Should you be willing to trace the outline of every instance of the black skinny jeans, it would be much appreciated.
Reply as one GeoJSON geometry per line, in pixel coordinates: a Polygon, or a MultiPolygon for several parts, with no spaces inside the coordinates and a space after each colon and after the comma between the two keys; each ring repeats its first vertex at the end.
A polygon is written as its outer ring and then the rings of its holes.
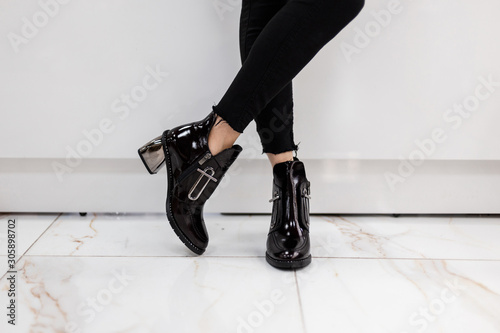
{"type": "Polygon", "coordinates": [[[243,0],[240,24],[240,46],[242,66],[236,77],[218,105],[214,106],[214,111],[224,119],[235,130],[242,133],[252,120],[256,121],[258,131],[263,147],[263,152],[276,154],[297,149],[293,136],[293,111],[292,80],[328,42],[332,39],[351,21],[355,18],[364,6],[364,0],[243,0]]]}

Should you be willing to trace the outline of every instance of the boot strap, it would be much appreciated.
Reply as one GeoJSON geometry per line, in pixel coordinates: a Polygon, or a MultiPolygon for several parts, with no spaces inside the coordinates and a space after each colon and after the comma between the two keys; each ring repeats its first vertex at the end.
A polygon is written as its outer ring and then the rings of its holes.
{"type": "Polygon", "coordinates": [[[209,166],[202,170],[198,167],[197,170],[200,174],[199,178],[197,180],[193,186],[191,188],[188,194],[188,198],[193,201],[195,201],[199,198],[210,181],[218,182],[218,180],[214,177],[215,173],[215,172],[214,168],[209,166]],[[207,177],[206,181],[202,187],[196,195],[197,196],[193,196],[193,194],[199,184],[203,178],[203,177],[207,177]]]}

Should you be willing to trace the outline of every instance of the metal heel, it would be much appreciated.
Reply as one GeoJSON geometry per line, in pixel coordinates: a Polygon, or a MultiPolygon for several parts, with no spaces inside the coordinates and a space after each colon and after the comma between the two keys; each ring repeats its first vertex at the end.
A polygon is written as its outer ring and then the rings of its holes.
{"type": "Polygon", "coordinates": [[[162,167],[165,162],[165,156],[162,145],[162,135],[149,142],[143,146],[138,150],[139,155],[146,168],[150,174],[156,174],[161,167],[162,167]]]}

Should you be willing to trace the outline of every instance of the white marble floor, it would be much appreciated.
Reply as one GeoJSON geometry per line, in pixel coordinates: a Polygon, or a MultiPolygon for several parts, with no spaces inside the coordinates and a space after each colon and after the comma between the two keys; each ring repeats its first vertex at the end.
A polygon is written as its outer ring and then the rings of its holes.
{"type": "Polygon", "coordinates": [[[211,238],[209,249],[203,256],[193,256],[177,239],[163,215],[93,214],[81,218],[78,214],[30,215],[0,215],[0,312],[0,332],[130,332],[135,333],[162,332],[235,332],[239,333],[278,332],[371,332],[411,333],[416,332],[500,332],[500,217],[456,217],[312,216],[313,263],[305,269],[294,272],[276,270],[265,262],[264,255],[269,216],[206,215],[206,219],[211,238]],[[10,273],[7,273],[7,220],[16,218],[19,260],[17,264],[16,326],[6,324],[10,273]]]}

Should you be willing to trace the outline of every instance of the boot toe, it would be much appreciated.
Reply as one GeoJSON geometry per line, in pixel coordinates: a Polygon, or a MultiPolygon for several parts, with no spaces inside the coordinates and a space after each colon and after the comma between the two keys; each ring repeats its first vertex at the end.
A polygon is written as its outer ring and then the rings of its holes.
{"type": "Polygon", "coordinates": [[[273,255],[273,256],[279,260],[300,260],[303,256],[300,252],[292,250],[286,250],[273,255]]]}
{"type": "Polygon", "coordinates": [[[171,226],[178,236],[188,248],[197,254],[202,254],[207,248],[209,241],[208,233],[206,229],[203,217],[194,215],[181,209],[181,205],[176,206],[184,212],[173,214],[173,219],[169,219],[171,226]]]}

